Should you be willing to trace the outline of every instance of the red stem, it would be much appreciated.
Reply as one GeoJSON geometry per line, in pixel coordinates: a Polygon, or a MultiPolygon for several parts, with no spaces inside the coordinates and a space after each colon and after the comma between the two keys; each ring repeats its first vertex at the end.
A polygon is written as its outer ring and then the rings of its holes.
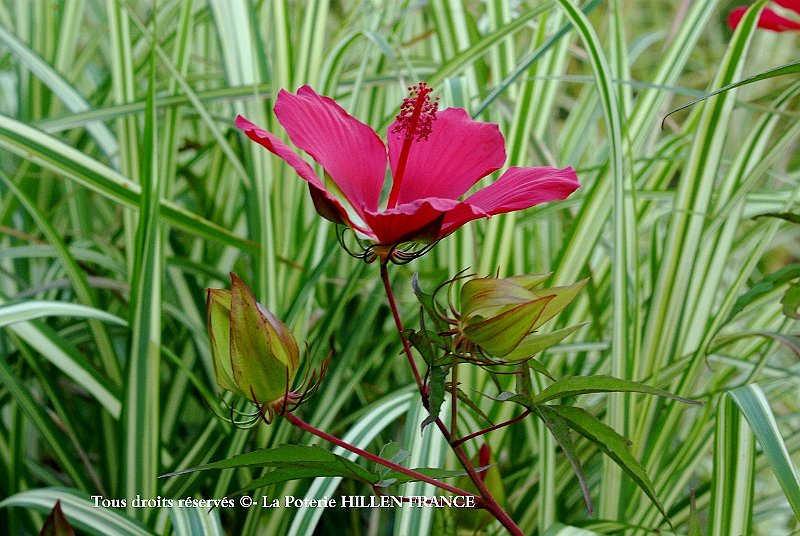
{"type": "Polygon", "coordinates": [[[458,495],[465,496],[474,496],[473,494],[442,482],[397,464],[352,445],[338,438],[316,428],[290,412],[286,412],[284,415],[290,423],[297,427],[369,460],[407,475],[417,480],[422,481],[458,495]]]}
{"type": "Polygon", "coordinates": [[[518,416],[503,422],[478,431],[453,441],[451,445],[455,446],[459,445],[467,441],[503,427],[510,425],[522,420],[530,414],[531,410],[528,409],[518,416]]]}
{"type": "Polygon", "coordinates": [[[396,325],[399,332],[401,341],[411,369],[420,392],[427,408],[427,395],[425,392],[424,385],[413,357],[409,343],[403,335],[403,327],[390,284],[386,263],[382,262],[380,265],[381,276],[389,303],[394,319],[396,325]]]}
{"type": "MultiPolygon", "coordinates": [[[[483,500],[483,507],[490,513],[514,536],[525,536],[522,531],[508,514],[497,502],[486,487],[477,471],[462,447],[458,444],[454,444],[452,436],[443,422],[437,418],[436,424],[442,434],[448,442],[459,461],[478,490],[483,500]]],[[[429,409],[428,397],[414,360],[409,343],[403,334],[404,330],[394,298],[389,279],[386,263],[381,263],[380,268],[385,290],[395,322],[397,330],[420,393],[424,408],[429,409]]]]}

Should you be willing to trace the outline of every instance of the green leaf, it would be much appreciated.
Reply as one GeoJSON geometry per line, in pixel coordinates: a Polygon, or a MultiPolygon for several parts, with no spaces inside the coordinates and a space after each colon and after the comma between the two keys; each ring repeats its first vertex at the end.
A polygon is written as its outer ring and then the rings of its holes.
{"type": "Polygon", "coordinates": [[[662,121],[662,128],[667,118],[671,115],[677,112],[692,106],[702,101],[724,92],[746,85],[776,77],[800,73],[800,61],[796,61],[757,74],[744,79],[724,86],[716,90],[672,110],[666,114],[662,121]]]}
{"type": "Polygon", "coordinates": [[[445,381],[449,370],[443,366],[435,366],[430,368],[429,387],[430,385],[429,400],[429,414],[422,422],[419,429],[424,432],[425,427],[435,422],[439,416],[444,399],[445,389],[445,381]]]}
{"type": "Polygon", "coordinates": [[[786,266],[767,276],[754,285],[746,292],[739,297],[731,309],[723,325],[729,322],[748,305],[760,297],[769,293],[775,289],[800,276],[800,264],[794,264],[786,266]]]}
{"type": "Polygon", "coordinates": [[[80,318],[87,318],[101,320],[118,325],[127,326],[127,322],[119,317],[93,307],[65,302],[40,300],[30,300],[28,301],[0,306],[0,327],[19,322],[50,316],[64,316],[80,318]]]}
{"type": "Polygon", "coordinates": [[[673,394],[638,382],[601,375],[595,376],[574,376],[561,378],[534,396],[529,403],[531,407],[553,400],[590,393],[611,392],[635,392],[665,397],[685,403],[699,405],[701,402],[684,398],[673,394]]]}
{"type": "Polygon", "coordinates": [[[776,420],[765,394],[758,384],[754,384],[739,387],[727,393],[736,403],[749,424],[762,450],[763,455],[767,460],[769,466],[779,483],[796,517],[800,520],[800,477],[778,427],[776,420]]]}
{"type": "Polygon", "coordinates": [[[448,324],[441,318],[438,305],[432,295],[425,292],[420,288],[418,274],[414,273],[412,277],[412,288],[415,295],[422,305],[429,318],[433,321],[437,331],[441,332],[448,329],[448,324]]]}
{"type": "MultiPolygon", "coordinates": [[[[415,468],[412,470],[431,478],[438,480],[443,480],[449,478],[461,477],[467,474],[464,470],[450,470],[438,468],[415,468]]],[[[385,478],[387,480],[391,479],[395,483],[400,484],[419,481],[417,479],[409,475],[391,470],[386,473],[385,478]]],[[[479,473],[486,468],[477,468],[479,473]]]]}
{"type": "Polygon", "coordinates": [[[548,406],[563,418],[566,425],[573,430],[593,442],[607,455],[645,492],[667,521],[672,526],[666,511],[656,495],[654,487],[643,466],[629,451],[629,441],[605,424],[583,409],[571,406],[548,406]]]}
{"type": "Polygon", "coordinates": [[[308,476],[337,476],[349,478],[371,484],[380,480],[379,475],[363,468],[350,460],[319,447],[313,446],[289,445],[285,444],[271,449],[261,449],[248,453],[238,455],[228,459],[161,475],[160,478],[175,476],[200,471],[249,467],[273,467],[286,470],[298,470],[298,478],[304,478],[308,476]],[[314,474],[315,469],[320,472],[314,474]]]}
{"type": "Polygon", "coordinates": [[[800,224],[800,214],[791,212],[768,212],[770,213],[765,213],[754,216],[753,219],[764,218],[773,218],[782,219],[795,224],[800,224]]]}
{"type": "Polygon", "coordinates": [[[538,406],[533,409],[534,413],[542,420],[556,440],[562,450],[578,480],[581,490],[589,515],[593,515],[594,508],[585,474],[580,460],[567,422],[557,411],[546,405],[538,406]]]}

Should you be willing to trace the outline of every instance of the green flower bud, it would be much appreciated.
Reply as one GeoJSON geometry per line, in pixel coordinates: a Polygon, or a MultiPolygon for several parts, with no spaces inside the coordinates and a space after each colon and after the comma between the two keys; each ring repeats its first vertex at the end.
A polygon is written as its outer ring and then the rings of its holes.
{"type": "Polygon", "coordinates": [[[486,354],[512,361],[529,358],[537,352],[561,340],[579,326],[575,326],[544,335],[535,333],[539,327],[565,308],[576,296],[586,283],[586,279],[569,286],[550,288],[535,288],[547,279],[547,275],[525,275],[506,278],[476,278],[468,281],[460,288],[461,308],[459,331],[465,340],[477,346],[486,354]]]}
{"type": "Polygon", "coordinates": [[[269,311],[256,301],[250,290],[235,274],[231,273],[231,290],[207,289],[207,322],[217,383],[221,388],[237,393],[260,404],[281,403],[289,392],[299,365],[299,352],[297,343],[289,328],[269,311]]]}

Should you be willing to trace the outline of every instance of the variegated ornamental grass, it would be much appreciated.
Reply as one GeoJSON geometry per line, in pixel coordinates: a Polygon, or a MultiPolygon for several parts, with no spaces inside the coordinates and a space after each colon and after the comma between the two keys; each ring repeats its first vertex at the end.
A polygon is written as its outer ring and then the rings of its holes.
{"type": "MultiPolygon", "coordinates": [[[[574,167],[582,187],[566,201],[476,221],[446,237],[426,256],[390,271],[404,325],[417,329],[420,315],[410,279],[416,271],[421,288],[430,289],[464,269],[479,276],[553,273],[550,287],[589,281],[551,331],[582,325],[536,359],[556,378],[579,377],[554,389],[545,374],[531,372],[532,401],[543,403],[541,420],[532,417],[462,444],[475,461],[485,441],[495,465],[493,493],[526,534],[557,534],[570,526],[597,533],[671,533],[660,507],[680,534],[785,534],[800,529],[797,325],[786,286],[797,281],[797,224],[789,221],[800,197],[798,43],[794,2],[650,2],[645,0],[422,2],[188,0],[151,2],[26,0],[0,3],[0,475],[0,533],[37,533],[56,501],[73,525],[95,534],[287,534],[382,532],[435,535],[483,522],[477,513],[453,509],[133,508],[133,497],[224,498],[262,478],[258,495],[316,498],[372,493],[367,485],[335,474],[285,481],[258,466],[157,477],[279,444],[314,444],[283,421],[242,431],[227,422],[247,405],[218,389],[206,329],[205,288],[225,287],[233,270],[247,281],[257,299],[294,331],[302,358],[298,376],[335,348],[324,382],[298,412],[311,424],[372,453],[407,451],[406,467],[457,468],[446,441],[420,424],[428,415],[414,394],[376,269],[342,252],[333,225],[317,217],[305,185],[293,170],[239,133],[232,121],[240,114],[278,136],[283,132],[272,111],[279,91],[311,86],[380,133],[393,122],[408,85],[425,80],[440,98],[439,108],[465,108],[478,121],[497,123],[505,138],[506,166],[476,186],[484,188],[512,166],[574,167]],[[593,415],[631,441],[588,441],[575,435],[572,457],[550,432],[556,404],[577,428],[593,415]],[[622,390],[609,375],[703,402],[701,407],[639,393],[581,394],[590,390],[622,390]],[[746,84],[663,118],[682,103],[766,71],[746,84]],[[572,468],[581,463],[596,510],[589,516],[572,468]],[[96,508],[91,496],[129,500],[125,508],[96,508]],[[787,31],[770,32],[765,7],[780,16],[787,31]],[[738,16],[735,32],[725,21],[733,8],[746,3],[753,7],[738,16]],[[620,468],[628,458],[642,464],[644,475],[620,468]]],[[[460,368],[458,381],[474,403],[458,406],[461,435],[518,416],[524,408],[494,400],[515,385],[511,376],[497,384],[480,367],[460,368]]],[[[343,450],[330,449],[358,466],[312,451],[318,465],[339,464],[357,475],[377,469],[343,450]]],[[[397,493],[434,494],[425,482],[399,486],[397,493]]],[[[489,534],[502,530],[495,521],[479,528],[489,534]]]]}

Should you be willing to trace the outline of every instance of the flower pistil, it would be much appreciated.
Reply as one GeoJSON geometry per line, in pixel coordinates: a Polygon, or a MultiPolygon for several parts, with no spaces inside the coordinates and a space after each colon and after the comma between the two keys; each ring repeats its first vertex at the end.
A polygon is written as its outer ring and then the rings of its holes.
{"type": "Polygon", "coordinates": [[[432,130],[432,124],[435,120],[438,107],[438,97],[431,101],[430,94],[433,89],[423,82],[416,85],[407,87],[411,96],[404,99],[396,119],[397,123],[392,130],[393,133],[402,133],[404,139],[393,180],[387,208],[396,208],[403,176],[412,142],[427,140],[432,130]]]}

